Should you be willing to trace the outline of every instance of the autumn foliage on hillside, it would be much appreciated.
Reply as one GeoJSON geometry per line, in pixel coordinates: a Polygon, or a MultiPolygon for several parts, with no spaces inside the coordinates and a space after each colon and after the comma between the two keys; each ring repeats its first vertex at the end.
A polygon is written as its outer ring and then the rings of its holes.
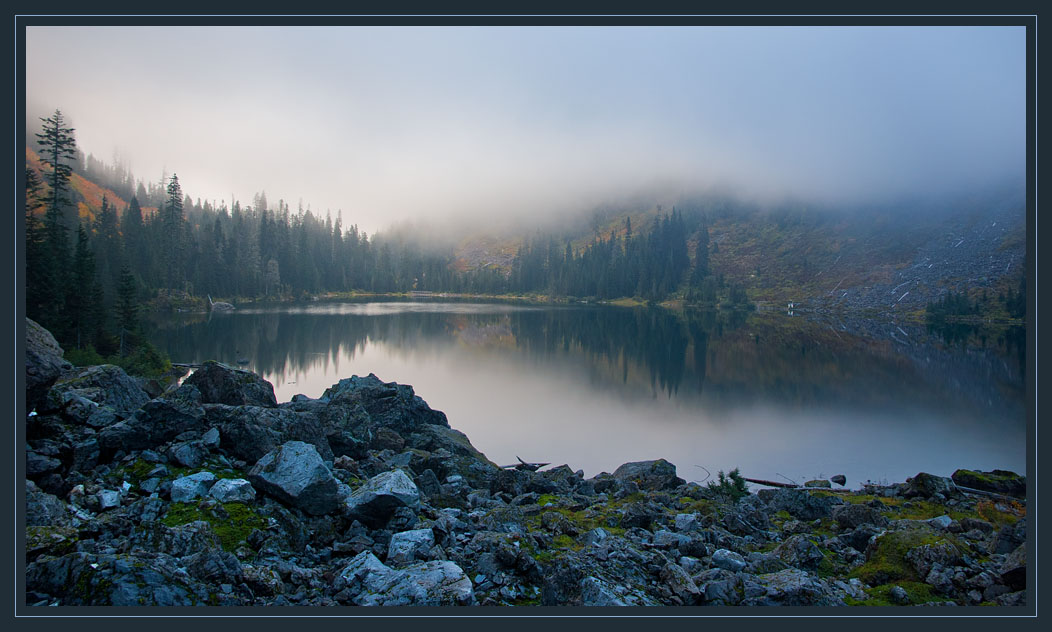
{"type": "MultiPolygon", "coordinates": [[[[77,206],[79,218],[83,221],[92,222],[101,208],[103,196],[107,199],[108,204],[115,209],[119,218],[128,207],[128,202],[120,197],[113,191],[88,180],[75,172],[70,179],[70,186],[72,191],[73,199],[77,206]]],[[[35,171],[42,183],[42,192],[45,196],[50,189],[47,183],[47,175],[51,173],[51,167],[42,161],[38,155],[31,149],[26,147],[26,166],[35,171]]],[[[42,216],[45,208],[42,206],[35,212],[42,216]]]]}

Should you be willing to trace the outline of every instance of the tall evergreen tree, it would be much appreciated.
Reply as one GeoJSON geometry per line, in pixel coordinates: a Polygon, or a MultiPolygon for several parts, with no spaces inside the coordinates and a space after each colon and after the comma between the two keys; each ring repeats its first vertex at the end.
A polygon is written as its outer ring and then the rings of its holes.
{"type": "Polygon", "coordinates": [[[72,164],[76,159],[76,149],[73,129],[66,126],[62,113],[58,110],[50,117],[41,119],[43,122],[42,131],[36,135],[41,149],[41,159],[51,167],[51,171],[46,178],[50,188],[44,222],[47,247],[57,279],[62,279],[62,272],[67,268],[69,260],[69,247],[67,233],[69,221],[66,217],[67,208],[72,205],[69,182],[73,169],[72,164]]]}
{"type": "Polygon", "coordinates": [[[165,286],[170,289],[177,289],[185,278],[180,273],[183,267],[183,199],[182,192],[177,175],[173,174],[167,185],[167,195],[161,220],[161,233],[163,241],[165,268],[165,286]]]}

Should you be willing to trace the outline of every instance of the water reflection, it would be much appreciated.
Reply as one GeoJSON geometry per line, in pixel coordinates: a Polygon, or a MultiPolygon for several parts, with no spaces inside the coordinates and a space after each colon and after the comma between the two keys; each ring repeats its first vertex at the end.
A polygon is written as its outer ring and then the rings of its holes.
{"type": "Polygon", "coordinates": [[[860,475],[880,476],[890,463],[883,450],[899,451],[889,471],[916,474],[918,459],[953,467],[1007,467],[1023,470],[1025,439],[1021,345],[1017,331],[945,335],[922,327],[887,325],[884,334],[872,323],[821,322],[777,313],[693,312],[589,306],[536,307],[439,301],[320,303],[155,321],[150,336],[178,362],[249,359],[248,367],[272,381],[280,402],[300,393],[315,397],[343,376],[375,372],[381,379],[410,383],[493,459],[513,462],[517,452],[533,449],[527,460],[555,461],[564,449],[566,462],[593,472],[642,458],[670,457],[679,450],[681,471],[703,457],[706,468],[732,453],[738,460],[724,469],[750,461],[754,475],[775,476],[761,468],[794,465],[813,477],[824,461],[832,467],[850,453],[849,462],[838,467],[860,475]],[[903,434],[919,428],[928,434],[903,453],[903,434]],[[586,457],[600,437],[607,445],[586,457]]]}

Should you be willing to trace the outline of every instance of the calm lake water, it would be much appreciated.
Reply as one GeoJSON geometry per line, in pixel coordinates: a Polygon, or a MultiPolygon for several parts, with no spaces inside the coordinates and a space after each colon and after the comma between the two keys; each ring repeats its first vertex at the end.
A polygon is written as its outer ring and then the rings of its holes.
{"type": "Polygon", "coordinates": [[[530,462],[565,463],[591,476],[629,461],[664,458],[675,464],[682,478],[698,481],[738,466],[746,477],[798,481],[844,473],[853,487],[866,480],[898,482],[923,470],[946,476],[959,467],[1025,471],[1026,419],[1022,328],[978,332],[965,328],[938,331],[892,323],[817,318],[784,313],[671,312],[663,309],[602,306],[542,306],[432,300],[371,302],[318,302],[158,320],[149,336],[177,362],[198,363],[211,358],[233,364],[240,358],[274,385],[279,403],[301,393],[314,398],[341,378],[374,373],[383,380],[409,384],[431,407],[446,412],[451,426],[466,433],[474,445],[499,465],[514,463],[517,455],[530,462]]]}

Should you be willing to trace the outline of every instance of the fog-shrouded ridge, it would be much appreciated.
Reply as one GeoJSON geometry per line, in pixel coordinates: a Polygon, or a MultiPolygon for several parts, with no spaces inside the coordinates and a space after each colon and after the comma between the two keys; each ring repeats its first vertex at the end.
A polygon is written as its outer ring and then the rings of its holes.
{"type": "Polygon", "coordinates": [[[116,154],[146,181],[176,171],[188,195],[214,201],[250,200],[255,193],[337,212],[370,233],[395,223],[481,222],[538,225],[654,190],[669,199],[717,188],[761,205],[788,198],[846,208],[1022,181],[1025,164],[1025,31],[1023,27],[161,27],[28,27],[26,32],[27,119],[61,108],[75,127],[79,148],[107,161],[116,154]]]}

